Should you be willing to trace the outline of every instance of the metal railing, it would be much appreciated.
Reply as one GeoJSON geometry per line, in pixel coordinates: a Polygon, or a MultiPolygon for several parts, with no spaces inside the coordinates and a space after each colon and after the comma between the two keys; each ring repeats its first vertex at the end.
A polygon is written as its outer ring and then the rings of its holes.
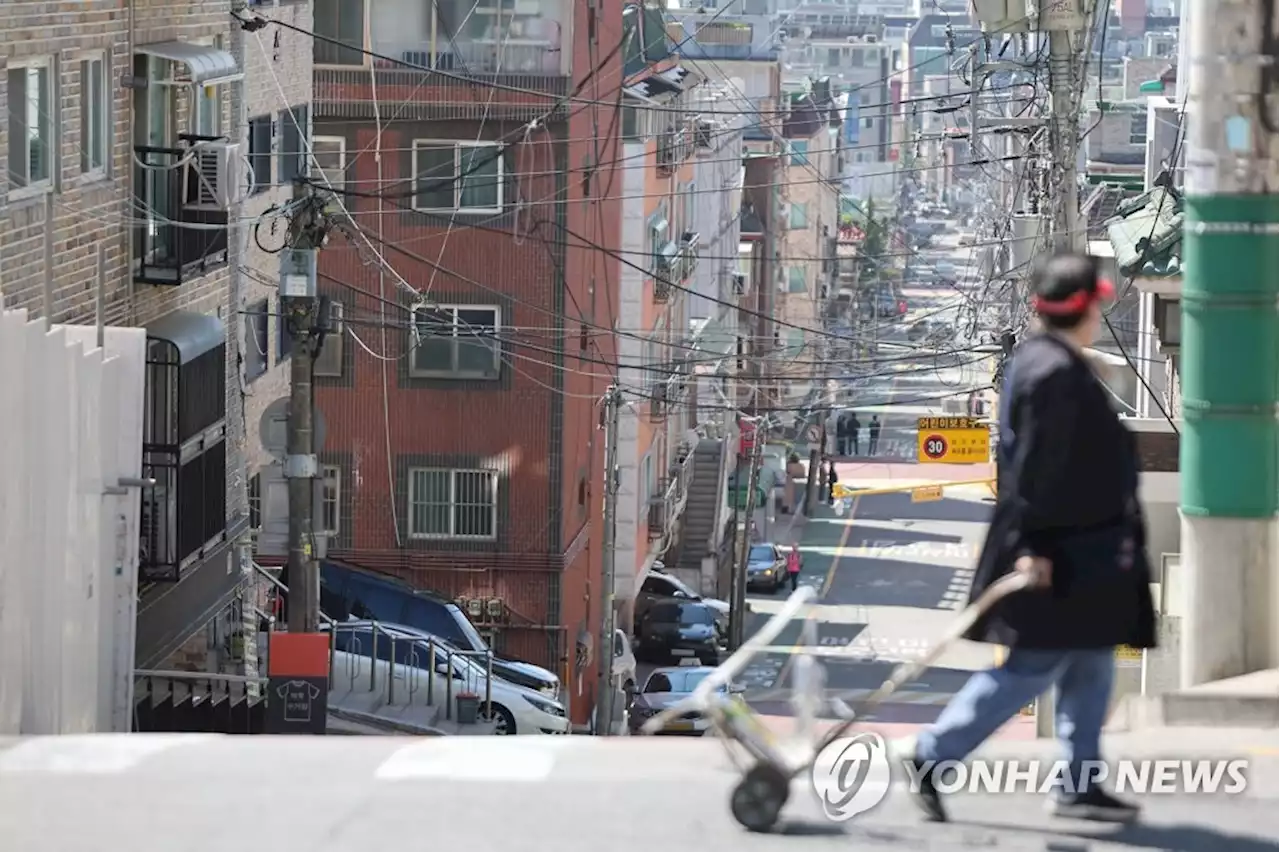
{"type": "Polygon", "coordinates": [[[492,651],[465,651],[430,639],[402,636],[374,621],[345,624],[332,624],[330,628],[330,679],[332,684],[335,677],[336,654],[340,651],[347,655],[346,672],[348,688],[354,690],[361,673],[357,658],[366,655],[361,635],[353,635],[340,650],[338,638],[343,633],[370,634],[368,692],[378,692],[378,671],[381,663],[387,663],[387,704],[394,704],[398,667],[404,671],[403,678],[409,701],[421,689],[424,670],[427,706],[436,706],[436,678],[443,672],[446,721],[453,719],[455,692],[455,658],[466,658],[462,668],[469,674],[464,680],[468,692],[475,685],[470,676],[483,681],[484,718],[492,719],[492,651]],[[387,654],[385,659],[379,654],[384,637],[386,641],[387,654]],[[474,671],[478,659],[485,660],[481,672],[474,671]],[[443,667],[437,666],[443,654],[443,667]],[[400,660],[402,648],[404,659],[400,660]]]}
{"type": "MultiPolygon", "coordinates": [[[[443,653],[445,676],[445,704],[446,720],[452,720],[454,709],[454,658],[467,657],[466,670],[471,671],[477,660],[483,660],[482,672],[476,677],[483,680],[485,718],[492,719],[492,675],[493,652],[461,650],[434,640],[398,635],[374,621],[339,623],[320,612],[320,621],[328,628],[330,648],[329,665],[329,680],[331,687],[336,683],[337,671],[338,638],[340,634],[361,632],[373,634],[372,647],[368,649],[370,664],[368,691],[377,691],[379,663],[387,663],[387,704],[395,703],[397,666],[405,670],[404,679],[409,701],[422,687],[423,668],[419,663],[426,662],[426,701],[428,706],[436,706],[436,691],[437,663],[443,653]],[[378,656],[379,636],[387,639],[389,652],[385,660],[378,656]],[[398,661],[397,649],[407,647],[406,660],[398,661]]],[[[364,655],[361,637],[353,635],[349,644],[340,651],[348,656],[345,674],[348,678],[348,688],[354,689],[360,673],[356,658],[364,655]]],[[[255,562],[254,570],[271,585],[276,594],[288,593],[288,586],[255,562]]],[[[266,617],[269,629],[273,629],[278,621],[272,614],[266,617]]],[[[466,678],[468,690],[475,684],[466,678]]]]}

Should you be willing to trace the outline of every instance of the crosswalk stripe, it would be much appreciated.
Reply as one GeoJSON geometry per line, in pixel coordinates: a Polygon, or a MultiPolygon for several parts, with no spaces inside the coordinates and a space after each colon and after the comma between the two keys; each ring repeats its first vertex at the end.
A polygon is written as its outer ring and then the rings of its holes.
{"type": "Polygon", "coordinates": [[[220,739],[218,735],[184,734],[93,734],[38,737],[20,742],[0,754],[0,773],[35,772],[73,774],[112,774],[124,772],[163,752],[179,747],[220,739]]]}
{"type": "Polygon", "coordinates": [[[584,740],[580,738],[546,737],[499,738],[434,738],[398,749],[375,770],[375,778],[386,781],[444,779],[497,782],[532,782],[545,780],[554,770],[559,755],[570,749],[578,748],[584,740]]]}

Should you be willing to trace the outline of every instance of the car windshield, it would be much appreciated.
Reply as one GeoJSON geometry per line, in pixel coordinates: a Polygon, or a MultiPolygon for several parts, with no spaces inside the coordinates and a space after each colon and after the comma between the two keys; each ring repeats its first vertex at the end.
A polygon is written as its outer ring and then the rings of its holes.
{"type": "Polygon", "coordinates": [[[714,617],[712,611],[704,606],[692,604],[681,604],[679,607],[679,623],[685,625],[714,624],[714,617]]]}
{"type": "Polygon", "coordinates": [[[749,561],[755,562],[772,561],[775,557],[773,546],[765,545],[756,545],[751,548],[749,555],[749,561]]]}
{"type": "Polygon", "coordinates": [[[687,670],[673,669],[654,672],[646,683],[643,691],[648,694],[659,693],[691,693],[701,681],[708,677],[711,671],[706,669],[693,669],[687,670]]]}

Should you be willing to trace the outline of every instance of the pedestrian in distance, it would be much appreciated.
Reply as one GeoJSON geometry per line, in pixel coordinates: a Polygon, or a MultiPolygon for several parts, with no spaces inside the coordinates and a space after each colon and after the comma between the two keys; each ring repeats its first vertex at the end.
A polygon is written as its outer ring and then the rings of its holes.
{"type": "Polygon", "coordinates": [[[877,453],[880,434],[882,425],[877,415],[873,414],[868,425],[869,449],[869,454],[874,457],[877,453]]]}
{"type": "Polygon", "coordinates": [[[837,436],[837,455],[844,457],[848,455],[849,441],[849,417],[845,414],[840,414],[837,420],[836,434],[837,436]]]}
{"type": "MultiPolygon", "coordinates": [[[[1135,819],[1138,810],[1092,783],[1087,767],[1100,759],[1100,736],[1112,691],[1115,647],[1152,648],[1156,639],[1144,521],[1138,499],[1138,470],[1134,437],[1116,415],[1109,395],[1082,351],[1096,339],[1102,323],[1102,303],[1115,297],[1113,285],[1099,277],[1094,258],[1065,252],[1039,262],[1031,277],[1032,303],[1041,325],[1016,351],[1007,363],[998,419],[1000,429],[997,501],[972,584],[971,601],[1004,575],[1014,571],[1029,573],[1039,587],[1002,600],[965,635],[968,639],[1002,645],[1011,649],[1002,666],[975,674],[918,740],[914,760],[920,769],[932,762],[961,761],[1020,710],[1051,688],[1056,688],[1058,731],[1072,778],[1051,804],[1059,816],[1119,822],[1135,819]]],[[[932,778],[927,775],[913,795],[930,820],[945,821],[947,813],[932,778]]]]}
{"type": "Polygon", "coordinates": [[[828,460],[828,468],[826,498],[827,505],[834,505],[834,494],[838,481],[836,467],[833,460],[828,460]]]}
{"type": "Polygon", "coordinates": [[[852,455],[856,456],[860,455],[860,434],[862,425],[855,412],[851,412],[849,422],[849,436],[852,447],[852,455]]]}
{"type": "Polygon", "coordinates": [[[786,567],[792,593],[797,590],[802,561],[799,549],[798,543],[793,543],[791,549],[787,555],[786,567]]]}

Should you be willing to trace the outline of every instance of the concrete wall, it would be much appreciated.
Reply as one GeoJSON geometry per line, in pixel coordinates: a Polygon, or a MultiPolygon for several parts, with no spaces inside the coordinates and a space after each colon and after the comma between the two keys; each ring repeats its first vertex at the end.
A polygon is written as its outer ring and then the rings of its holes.
{"type": "Polygon", "coordinates": [[[0,312],[0,400],[0,469],[0,539],[5,545],[0,565],[0,734],[60,734],[129,730],[137,587],[138,491],[105,494],[124,477],[137,477],[141,462],[145,335],[140,329],[106,329],[101,350],[90,327],[47,326],[23,310],[0,312]]]}

